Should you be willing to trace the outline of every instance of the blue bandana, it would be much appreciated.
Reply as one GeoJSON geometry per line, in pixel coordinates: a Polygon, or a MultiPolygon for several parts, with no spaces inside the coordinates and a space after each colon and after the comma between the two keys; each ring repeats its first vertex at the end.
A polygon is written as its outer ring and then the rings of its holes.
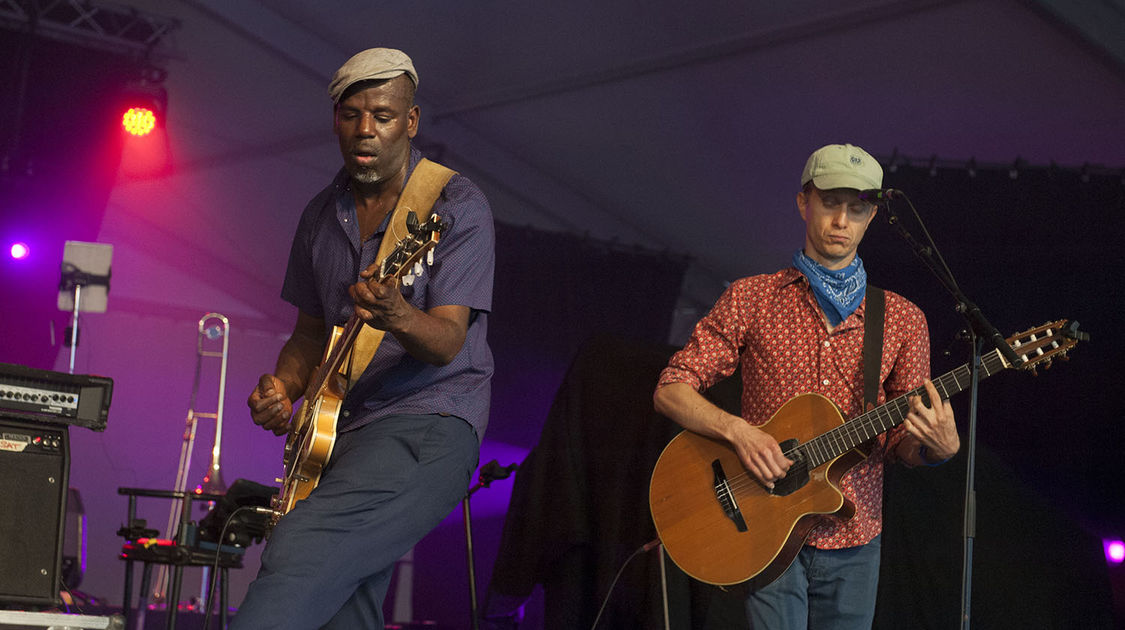
{"type": "Polygon", "coordinates": [[[866,286],[866,274],[861,260],[857,255],[848,266],[839,270],[829,270],[807,256],[801,249],[793,255],[793,265],[806,276],[809,281],[817,301],[832,326],[838,325],[858,308],[865,294],[866,286]]]}

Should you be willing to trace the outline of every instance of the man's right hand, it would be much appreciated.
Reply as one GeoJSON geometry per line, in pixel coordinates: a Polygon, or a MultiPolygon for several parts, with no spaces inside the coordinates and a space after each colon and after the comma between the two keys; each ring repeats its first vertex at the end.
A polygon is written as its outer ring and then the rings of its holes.
{"type": "Polygon", "coordinates": [[[289,422],[293,412],[292,401],[287,397],[285,385],[280,379],[271,374],[263,374],[260,378],[257,386],[247,400],[253,422],[278,435],[285,435],[289,429],[289,422]]]}
{"type": "Polygon", "coordinates": [[[747,470],[752,474],[766,487],[772,489],[776,481],[784,477],[793,462],[784,455],[777,440],[770,434],[744,421],[730,424],[731,434],[728,438],[747,470]]]}
{"type": "Polygon", "coordinates": [[[768,433],[750,424],[740,417],[726,412],[705,399],[693,386],[682,382],[674,382],[658,387],[654,393],[654,409],[687,429],[709,437],[724,439],[734,448],[744,467],[766,487],[772,489],[776,481],[784,476],[793,462],[784,455],[776,439],[768,433]]]}

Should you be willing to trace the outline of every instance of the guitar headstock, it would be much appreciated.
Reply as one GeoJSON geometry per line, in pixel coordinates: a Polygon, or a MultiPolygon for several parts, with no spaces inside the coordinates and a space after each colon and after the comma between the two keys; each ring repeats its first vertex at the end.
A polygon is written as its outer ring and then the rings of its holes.
{"type": "Polygon", "coordinates": [[[1056,320],[1014,335],[1006,340],[1009,345],[1024,362],[1017,367],[1021,369],[1029,369],[1034,373],[1041,363],[1044,369],[1049,368],[1055,358],[1066,360],[1068,351],[1081,340],[1089,340],[1089,334],[1078,331],[1078,322],[1066,320],[1056,320]]]}
{"type": "Polygon", "coordinates": [[[441,234],[448,228],[448,224],[435,214],[424,223],[420,223],[415,212],[409,211],[406,220],[408,235],[399,240],[391,251],[383,260],[380,268],[379,283],[393,277],[402,279],[404,284],[411,285],[414,277],[421,274],[423,270],[422,259],[426,256],[426,265],[432,264],[433,260],[432,250],[440,240],[441,234]]]}

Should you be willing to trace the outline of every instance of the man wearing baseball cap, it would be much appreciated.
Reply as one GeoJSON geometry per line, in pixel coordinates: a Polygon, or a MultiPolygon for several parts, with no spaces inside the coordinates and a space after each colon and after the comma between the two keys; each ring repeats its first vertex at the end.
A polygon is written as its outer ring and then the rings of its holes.
{"type": "Polygon", "coordinates": [[[467,490],[487,423],[493,362],[486,338],[493,284],[494,238],[492,215],[483,193],[466,178],[422,158],[410,141],[418,132],[420,111],[413,98],[420,80],[411,59],[398,49],[374,48],[357,53],[339,68],[329,85],[335,131],[344,163],[332,182],[307,204],[297,223],[281,295],[296,308],[296,324],[271,373],[263,374],[248,400],[253,422],[281,436],[290,431],[294,402],[305,394],[327,347],[334,326],[342,326],[355,314],[364,325],[344,367],[348,393],[338,404],[334,440],[324,471],[309,495],[296,501],[275,525],[262,556],[261,568],[231,626],[240,629],[384,628],[382,608],[395,563],[457,505],[467,490]],[[408,280],[380,279],[378,261],[408,234],[407,209],[423,223],[431,212],[444,224],[429,267],[408,280]]]}
{"type": "MultiPolygon", "coordinates": [[[[805,166],[795,204],[806,226],[804,245],[793,254],[792,265],[775,273],[742,278],[732,283],[662,373],[654,397],[656,410],[694,432],[728,442],[756,481],[771,492],[794,464],[773,435],[760,428],[792,397],[813,392],[832,400],[846,420],[865,410],[865,320],[883,321],[881,362],[870,368],[877,381],[874,404],[881,404],[924,385],[930,401],[941,400],[929,377],[929,338],[925,317],[915,305],[896,293],[867,288],[867,276],[856,250],[878,209],[858,196],[861,191],[882,188],[882,167],[865,150],[849,144],[832,144],[813,151],[805,166]],[[742,415],[732,415],[707,401],[700,393],[742,367],[742,415]]],[[[900,461],[910,466],[941,464],[959,451],[960,443],[950,403],[927,407],[918,396],[912,396],[904,423],[864,444],[865,458],[844,473],[837,487],[856,509],[850,519],[845,508],[834,516],[814,517],[793,562],[773,582],[757,581],[747,600],[748,619],[755,630],[871,628],[879,570],[883,471],[886,462],[900,461]]]]}

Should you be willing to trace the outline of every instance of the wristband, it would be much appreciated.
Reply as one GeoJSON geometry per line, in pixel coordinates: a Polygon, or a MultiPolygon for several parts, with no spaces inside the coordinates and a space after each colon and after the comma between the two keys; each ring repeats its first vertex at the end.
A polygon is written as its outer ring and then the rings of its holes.
{"type": "Polygon", "coordinates": [[[933,462],[927,457],[928,450],[925,444],[920,445],[918,453],[924,465],[930,467],[940,466],[950,459],[946,458],[939,461],[933,462]]]}

